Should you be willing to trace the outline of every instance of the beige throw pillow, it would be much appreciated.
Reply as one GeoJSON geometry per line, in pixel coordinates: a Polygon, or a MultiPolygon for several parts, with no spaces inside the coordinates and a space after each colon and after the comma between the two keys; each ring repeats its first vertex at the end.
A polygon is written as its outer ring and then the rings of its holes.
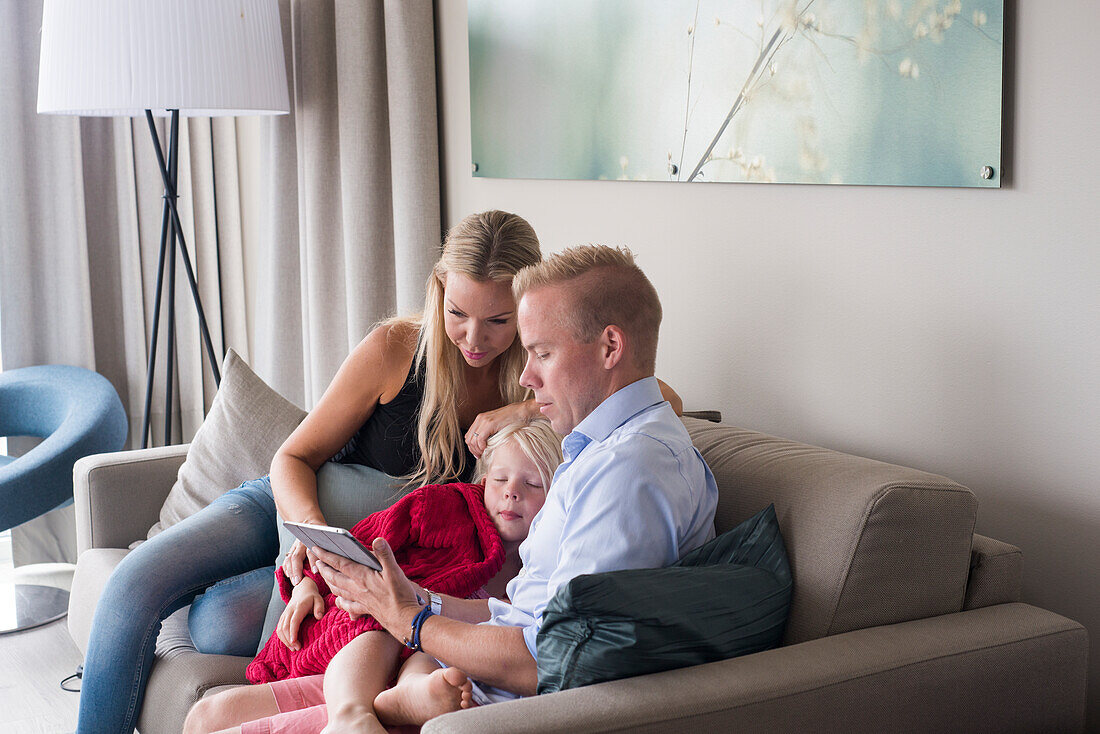
{"type": "Polygon", "coordinates": [[[160,511],[160,519],[149,531],[147,537],[151,537],[197,512],[223,493],[247,481],[266,475],[275,452],[307,414],[284,398],[260,379],[234,351],[229,349],[222,368],[222,380],[209,412],[193,439],[176,481],[160,511]]]}

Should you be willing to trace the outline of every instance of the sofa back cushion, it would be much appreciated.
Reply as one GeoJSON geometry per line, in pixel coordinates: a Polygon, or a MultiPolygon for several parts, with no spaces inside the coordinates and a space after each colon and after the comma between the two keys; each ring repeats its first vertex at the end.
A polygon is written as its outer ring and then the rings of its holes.
{"type": "Polygon", "coordinates": [[[716,518],[716,531],[721,534],[754,514],[761,507],[774,502],[795,583],[784,644],[792,644],[846,631],[961,611],[964,603],[977,501],[968,488],[936,475],[701,420],[683,418],[693,440],[715,475],[720,494],[716,518]]]}
{"type": "Polygon", "coordinates": [[[161,509],[158,522],[147,531],[149,538],[194,514],[225,492],[247,481],[266,475],[276,451],[307,414],[288,401],[256,375],[234,350],[229,349],[222,366],[222,380],[208,414],[192,440],[177,479],[161,509]]]}

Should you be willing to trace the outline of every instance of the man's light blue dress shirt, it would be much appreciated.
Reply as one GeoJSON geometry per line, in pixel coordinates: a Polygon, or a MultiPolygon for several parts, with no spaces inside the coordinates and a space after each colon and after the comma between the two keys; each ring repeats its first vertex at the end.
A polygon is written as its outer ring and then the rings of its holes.
{"type": "Polygon", "coordinates": [[[522,627],[528,650],[536,657],[536,639],[544,609],[559,587],[577,575],[625,569],[664,567],[714,537],[713,522],[718,494],[715,480],[678,417],[660,393],[657,380],[651,376],[620,389],[584,418],[563,441],[564,461],[556,471],[543,509],[533,519],[529,535],[518,550],[524,568],[506,587],[510,603],[490,598],[491,624],[522,627]]]}

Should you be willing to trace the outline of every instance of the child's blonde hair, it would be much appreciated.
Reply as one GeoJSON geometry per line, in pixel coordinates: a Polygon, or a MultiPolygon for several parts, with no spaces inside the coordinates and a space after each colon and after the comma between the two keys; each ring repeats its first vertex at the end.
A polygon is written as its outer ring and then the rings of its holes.
{"type": "Polygon", "coordinates": [[[514,441],[528,459],[535,464],[543,483],[544,490],[548,490],[554,473],[563,460],[561,445],[561,437],[553,430],[549,421],[541,418],[528,422],[521,422],[509,424],[489,438],[486,448],[477,463],[475,481],[481,482],[489,470],[495,450],[510,441],[514,441]]]}

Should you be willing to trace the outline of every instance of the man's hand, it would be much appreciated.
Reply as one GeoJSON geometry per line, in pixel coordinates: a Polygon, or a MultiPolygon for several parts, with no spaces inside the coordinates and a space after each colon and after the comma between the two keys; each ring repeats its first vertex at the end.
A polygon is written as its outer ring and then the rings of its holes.
{"type": "MultiPolygon", "coordinates": [[[[474,679],[524,695],[534,695],[537,687],[537,669],[535,661],[525,644],[522,628],[516,627],[470,624],[434,614],[425,621],[422,642],[425,652],[454,667],[460,668],[474,679]]],[[[372,548],[383,568],[381,573],[332,553],[317,548],[319,572],[337,597],[337,605],[353,616],[370,614],[398,641],[410,636],[412,621],[421,608],[416,601],[414,586],[396,563],[392,551],[383,539],[375,539],[372,548]]]]}
{"type": "Polygon", "coordinates": [[[372,545],[373,551],[384,569],[380,572],[320,548],[315,549],[318,560],[318,570],[336,596],[337,606],[346,611],[352,619],[370,614],[392,635],[399,640],[408,634],[411,622],[420,608],[416,598],[416,587],[408,579],[398,565],[388,544],[383,538],[377,538],[372,545]]]}

